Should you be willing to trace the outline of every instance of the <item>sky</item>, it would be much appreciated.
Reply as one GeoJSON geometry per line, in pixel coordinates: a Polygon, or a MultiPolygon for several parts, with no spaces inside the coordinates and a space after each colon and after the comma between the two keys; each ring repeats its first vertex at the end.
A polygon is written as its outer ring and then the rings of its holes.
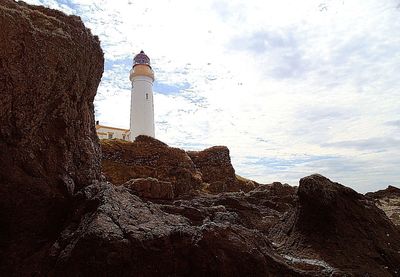
{"type": "Polygon", "coordinates": [[[363,193],[385,188],[389,185],[400,187],[400,0],[304,0],[259,0],[201,0],[27,0],[26,2],[53,8],[81,17],[86,26],[100,39],[105,58],[105,68],[95,101],[96,118],[101,124],[129,129],[131,86],[129,75],[134,55],[143,49],[150,57],[156,80],[153,87],[155,112],[156,138],[172,146],[190,150],[199,150],[215,145],[226,145],[230,150],[232,162],[237,174],[262,183],[280,182],[297,185],[300,178],[316,172],[363,193]]]}

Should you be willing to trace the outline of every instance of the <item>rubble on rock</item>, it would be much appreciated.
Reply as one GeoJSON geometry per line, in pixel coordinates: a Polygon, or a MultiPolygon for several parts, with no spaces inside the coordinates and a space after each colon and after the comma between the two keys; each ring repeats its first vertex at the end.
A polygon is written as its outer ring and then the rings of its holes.
{"type": "Polygon", "coordinates": [[[366,196],[374,199],[376,204],[378,208],[382,209],[391,220],[394,224],[400,227],[400,189],[393,186],[388,186],[388,188],[374,192],[370,192],[366,194],[366,196]]]}
{"type": "Polygon", "coordinates": [[[140,197],[156,199],[174,199],[174,191],[171,182],[158,181],[158,179],[150,177],[143,178],[131,179],[122,185],[130,189],[134,193],[138,194],[140,197]]]}

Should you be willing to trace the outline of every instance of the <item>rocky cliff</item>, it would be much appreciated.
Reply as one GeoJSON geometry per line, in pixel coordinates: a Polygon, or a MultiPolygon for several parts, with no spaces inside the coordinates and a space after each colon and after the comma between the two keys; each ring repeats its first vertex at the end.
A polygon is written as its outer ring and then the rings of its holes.
{"type": "Polygon", "coordinates": [[[99,41],[84,26],[79,18],[41,7],[30,6],[21,2],[2,0],[0,4],[0,176],[0,246],[0,269],[7,268],[35,270],[37,261],[43,257],[46,247],[59,233],[67,216],[71,209],[70,200],[72,194],[92,181],[100,177],[100,150],[94,127],[93,100],[103,71],[103,55],[99,41]]]}
{"type": "MultiPolygon", "coordinates": [[[[138,186],[142,187],[146,184],[142,181],[134,183],[134,179],[151,177],[159,181],[164,182],[165,188],[171,187],[173,196],[179,196],[201,188],[202,180],[200,171],[198,171],[190,158],[185,151],[177,148],[173,148],[158,140],[145,136],[140,136],[132,143],[119,140],[103,140],[101,143],[103,155],[102,160],[103,171],[107,180],[116,185],[121,185],[129,181],[128,187],[138,187],[138,192],[142,191],[138,186]]],[[[148,194],[149,197],[158,198],[156,194],[148,194]]]]}
{"type": "Polygon", "coordinates": [[[40,7],[3,0],[0,5],[0,114],[0,271],[5,276],[398,276],[400,271],[400,231],[376,205],[376,199],[367,197],[317,174],[302,178],[298,188],[279,183],[258,185],[236,176],[226,148],[218,147],[188,153],[147,137],[139,137],[135,142],[103,141],[103,157],[95,134],[93,116],[93,98],[102,73],[103,58],[97,37],[93,37],[78,18],[40,7]],[[100,159],[102,163],[105,179],[101,176],[100,159]]]}
{"type": "Polygon", "coordinates": [[[248,191],[255,188],[258,184],[253,181],[242,178],[237,176],[231,162],[228,148],[223,146],[217,146],[201,151],[192,151],[186,152],[180,149],[171,147],[156,139],[144,136],[139,136],[133,143],[120,140],[101,140],[101,146],[103,154],[102,159],[102,167],[106,179],[116,185],[125,185],[137,190],[139,195],[151,198],[172,198],[175,196],[181,196],[193,192],[205,192],[216,193],[234,191],[248,191]],[[150,187],[160,187],[156,190],[150,191],[150,187]],[[154,178],[144,180],[148,177],[154,178]],[[160,190],[165,190],[164,194],[160,190]]]}

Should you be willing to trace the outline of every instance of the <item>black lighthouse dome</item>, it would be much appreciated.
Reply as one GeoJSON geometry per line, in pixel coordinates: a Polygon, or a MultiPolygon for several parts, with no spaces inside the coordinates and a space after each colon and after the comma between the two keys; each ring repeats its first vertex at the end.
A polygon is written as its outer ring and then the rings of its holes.
{"type": "Polygon", "coordinates": [[[136,65],[143,64],[141,65],[146,65],[150,66],[150,58],[145,54],[143,50],[141,52],[134,57],[133,62],[133,68],[136,65]]]}

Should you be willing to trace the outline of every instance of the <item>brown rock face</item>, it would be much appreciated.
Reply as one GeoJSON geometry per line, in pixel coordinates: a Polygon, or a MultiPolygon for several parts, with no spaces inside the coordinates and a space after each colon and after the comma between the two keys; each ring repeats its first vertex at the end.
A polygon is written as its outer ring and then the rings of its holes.
{"type": "Polygon", "coordinates": [[[187,152],[190,157],[196,166],[201,172],[203,177],[203,181],[210,184],[209,191],[214,192],[232,191],[236,185],[236,180],[235,171],[232,165],[230,160],[229,149],[224,146],[215,146],[198,152],[196,151],[189,151],[187,152]]]}
{"type": "MultiPolygon", "coordinates": [[[[186,152],[180,149],[171,147],[153,138],[139,135],[133,143],[119,140],[102,140],[101,143],[103,155],[102,165],[104,174],[109,181],[116,185],[120,185],[132,179],[151,177],[163,182],[168,182],[172,184],[175,197],[179,197],[192,191],[201,189],[213,193],[240,191],[249,191],[259,185],[255,182],[235,175],[235,171],[231,163],[228,148],[223,146],[217,146],[198,152],[192,151],[186,152]]],[[[148,193],[146,197],[151,197],[148,193]]]]}
{"type": "Polygon", "coordinates": [[[147,136],[138,136],[134,142],[126,142],[118,140],[105,140],[101,141],[103,156],[102,167],[106,178],[116,185],[120,185],[132,179],[152,177],[164,182],[169,182],[173,185],[174,196],[182,195],[200,187],[202,181],[200,172],[195,167],[192,161],[186,153],[186,152],[180,149],[170,147],[162,142],[147,136]]]}
{"type": "Polygon", "coordinates": [[[103,70],[103,55],[98,41],[76,16],[67,16],[57,11],[28,5],[22,2],[3,0],[0,4],[0,166],[0,212],[1,236],[0,269],[9,268],[24,270],[42,256],[39,252],[44,249],[49,240],[57,234],[70,208],[68,201],[71,194],[100,176],[100,151],[94,127],[93,101],[103,70]]]}
{"type": "Polygon", "coordinates": [[[281,236],[280,243],[288,254],[308,259],[321,258],[331,266],[358,276],[396,276],[400,271],[400,232],[385,215],[382,211],[375,206],[373,202],[351,189],[334,182],[320,175],[311,175],[300,180],[300,185],[298,189],[299,204],[294,213],[284,219],[285,228],[278,224],[275,228],[281,236]]]}
{"type": "Polygon", "coordinates": [[[249,191],[256,187],[256,183],[252,181],[242,178],[238,179],[236,175],[230,159],[229,150],[226,146],[215,146],[201,151],[189,151],[187,152],[197,168],[201,171],[202,175],[203,181],[209,184],[208,191],[216,193],[220,192],[244,191],[249,191]]]}

